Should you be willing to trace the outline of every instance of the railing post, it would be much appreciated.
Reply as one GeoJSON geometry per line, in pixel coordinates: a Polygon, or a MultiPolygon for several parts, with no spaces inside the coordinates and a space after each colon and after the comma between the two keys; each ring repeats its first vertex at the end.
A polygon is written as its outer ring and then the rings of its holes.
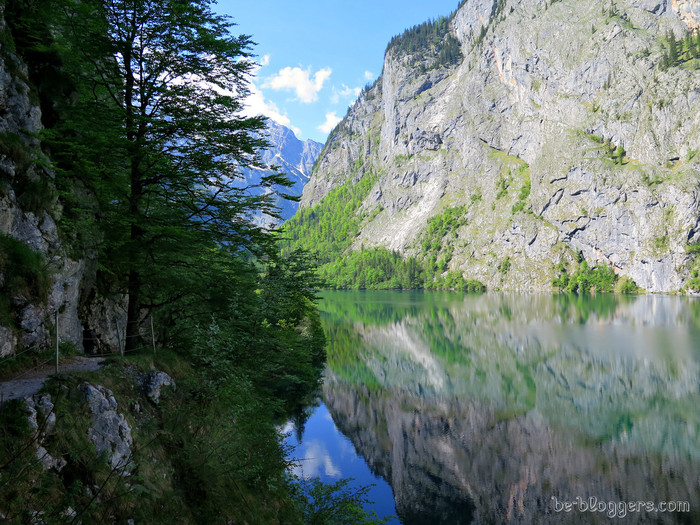
{"type": "Polygon", "coordinates": [[[116,319],[114,319],[115,326],[118,343],[119,350],[120,356],[124,357],[124,350],[122,346],[119,328],[118,323],[116,319]]]}
{"type": "Polygon", "coordinates": [[[150,322],[152,338],[153,352],[155,356],[156,353],[156,349],[154,332],[153,319],[152,314],[150,317],[150,322]]]}
{"type": "Polygon", "coordinates": [[[59,368],[59,336],[58,313],[58,308],[55,311],[55,331],[56,335],[55,339],[55,373],[58,374],[59,368]]]}

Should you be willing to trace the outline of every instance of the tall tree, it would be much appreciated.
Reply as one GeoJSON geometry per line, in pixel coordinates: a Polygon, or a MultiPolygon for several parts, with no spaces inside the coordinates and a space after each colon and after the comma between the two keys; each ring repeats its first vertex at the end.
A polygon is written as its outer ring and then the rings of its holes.
{"type": "MultiPolygon", "coordinates": [[[[250,220],[257,209],[274,216],[276,212],[269,193],[254,195],[236,180],[242,166],[259,166],[257,151],[266,144],[257,132],[264,128],[264,119],[241,116],[242,100],[248,92],[252,43],[248,35],[232,36],[233,22],[212,12],[210,0],[61,0],[64,17],[61,34],[82,71],[80,95],[83,109],[92,107],[93,118],[105,115],[111,123],[111,140],[112,161],[91,175],[94,187],[112,181],[102,197],[108,252],[103,265],[120,280],[128,295],[127,350],[137,346],[140,319],[145,309],[175,303],[203,283],[188,283],[182,276],[220,269],[220,265],[206,265],[208,255],[222,261],[221,251],[235,257],[266,244],[268,236],[250,220]],[[182,281],[176,290],[173,281],[182,281]]],[[[285,177],[276,173],[263,178],[261,184],[267,188],[290,185],[285,177]]],[[[88,137],[95,132],[83,125],[82,132],[88,137]]]]}

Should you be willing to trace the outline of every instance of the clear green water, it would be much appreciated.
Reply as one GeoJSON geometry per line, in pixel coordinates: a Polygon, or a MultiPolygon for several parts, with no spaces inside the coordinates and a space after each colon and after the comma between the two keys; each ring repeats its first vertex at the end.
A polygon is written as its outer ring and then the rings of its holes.
{"type": "Polygon", "coordinates": [[[304,427],[303,441],[322,444],[336,476],[352,475],[361,483],[377,483],[376,500],[378,513],[396,513],[403,524],[475,523],[609,523],[611,518],[622,523],[700,523],[700,300],[655,295],[636,297],[496,294],[468,295],[454,293],[384,292],[324,292],[320,307],[329,343],[322,405],[304,427]],[[638,511],[638,503],[687,502],[691,512],[638,511]],[[558,511],[561,501],[595,500],[596,511],[558,511]],[[365,466],[359,469],[344,466],[348,460],[365,466]],[[320,419],[332,420],[323,431],[320,419]]]}

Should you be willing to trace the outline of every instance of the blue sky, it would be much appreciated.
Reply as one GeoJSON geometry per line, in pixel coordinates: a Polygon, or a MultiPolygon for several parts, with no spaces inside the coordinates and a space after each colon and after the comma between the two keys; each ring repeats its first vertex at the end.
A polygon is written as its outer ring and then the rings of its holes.
{"type": "Polygon", "coordinates": [[[256,44],[255,50],[260,67],[253,80],[253,95],[249,100],[249,111],[264,114],[292,128],[300,139],[310,138],[323,143],[334,124],[342,118],[362,87],[381,73],[384,50],[391,37],[430,18],[447,15],[456,8],[459,0],[358,0],[351,2],[336,0],[220,0],[214,7],[215,11],[232,16],[238,33],[251,35],[256,44]]]}

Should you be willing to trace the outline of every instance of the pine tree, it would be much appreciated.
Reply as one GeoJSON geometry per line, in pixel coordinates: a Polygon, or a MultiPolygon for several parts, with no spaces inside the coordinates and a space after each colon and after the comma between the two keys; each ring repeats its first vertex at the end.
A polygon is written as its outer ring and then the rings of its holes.
{"type": "Polygon", "coordinates": [[[669,46],[668,57],[668,66],[671,67],[676,65],[678,61],[678,44],[676,40],[675,35],[672,31],[669,31],[667,35],[668,42],[669,46]]]}

